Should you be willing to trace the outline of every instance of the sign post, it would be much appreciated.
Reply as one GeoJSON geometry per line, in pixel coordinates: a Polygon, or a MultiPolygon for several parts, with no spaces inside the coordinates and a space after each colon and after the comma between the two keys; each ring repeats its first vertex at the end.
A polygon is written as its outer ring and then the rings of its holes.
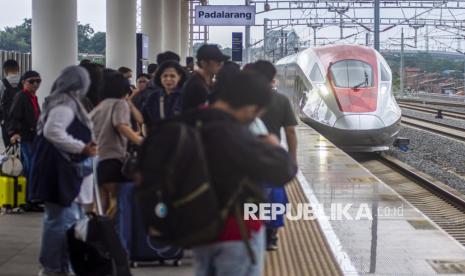
{"type": "Polygon", "coordinates": [[[207,5],[205,6],[199,5],[195,7],[195,25],[222,26],[250,26],[255,24],[255,19],[256,9],[254,5],[207,5]]]}
{"type": "Polygon", "coordinates": [[[243,40],[243,33],[241,32],[233,32],[232,35],[232,61],[242,62],[243,40]]]}

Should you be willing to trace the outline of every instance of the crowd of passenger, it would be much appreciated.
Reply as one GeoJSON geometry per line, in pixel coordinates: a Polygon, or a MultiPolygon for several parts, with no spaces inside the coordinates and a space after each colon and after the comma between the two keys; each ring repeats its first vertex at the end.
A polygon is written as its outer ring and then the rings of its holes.
{"type": "MultiPolygon", "coordinates": [[[[71,275],[66,239],[66,230],[94,209],[93,168],[89,158],[99,156],[96,172],[103,210],[110,217],[117,216],[119,184],[137,180],[138,174],[129,175],[122,169],[130,151],[137,151],[149,135],[158,135],[152,126],[181,117],[191,120],[201,120],[207,124],[221,123],[221,129],[202,137],[213,188],[219,193],[231,193],[243,177],[251,178],[271,202],[287,203],[287,198],[284,186],[295,176],[297,168],[297,141],[295,129],[297,123],[289,100],[276,89],[276,70],[271,62],[262,60],[240,67],[221,52],[217,46],[205,44],[198,50],[195,65],[193,58],[188,58],[184,68],[177,54],[169,51],[159,54],[156,64],[150,64],[146,73],[138,75],[132,85],[133,73],[128,67],[121,67],[116,70],[85,60],[78,65],[65,68],[54,82],[50,92],[40,108],[37,93],[41,83],[40,72],[28,71],[21,75],[18,64],[12,59],[2,64],[5,76],[0,86],[2,136],[6,147],[19,143],[21,150],[21,159],[28,182],[28,200],[31,205],[39,208],[38,202],[44,203],[43,234],[39,260],[41,267],[40,275],[71,275]],[[280,141],[282,130],[285,135],[287,152],[280,141]],[[80,164],[78,169],[71,164],[80,164]]],[[[271,221],[248,220],[244,223],[257,261],[251,261],[241,238],[239,227],[231,213],[223,224],[223,230],[213,243],[192,247],[196,275],[262,275],[265,250],[278,250],[278,229],[284,226],[283,216],[271,221]]]]}

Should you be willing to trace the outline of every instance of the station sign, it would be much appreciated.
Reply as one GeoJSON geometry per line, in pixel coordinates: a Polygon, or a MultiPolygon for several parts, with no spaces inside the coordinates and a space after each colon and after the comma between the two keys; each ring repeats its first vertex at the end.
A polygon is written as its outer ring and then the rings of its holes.
{"type": "Polygon", "coordinates": [[[195,25],[220,26],[245,26],[254,25],[255,21],[256,7],[253,5],[199,5],[195,7],[195,25]]]}
{"type": "Polygon", "coordinates": [[[243,33],[241,32],[233,32],[232,35],[232,61],[236,61],[241,62],[242,60],[243,40],[243,33]]]}

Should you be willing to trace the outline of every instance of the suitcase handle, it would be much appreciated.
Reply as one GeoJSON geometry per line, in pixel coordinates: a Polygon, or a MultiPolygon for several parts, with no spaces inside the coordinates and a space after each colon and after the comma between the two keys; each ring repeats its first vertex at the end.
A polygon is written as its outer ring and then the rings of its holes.
{"type": "Polygon", "coordinates": [[[13,177],[14,181],[13,184],[14,182],[13,191],[14,195],[13,198],[14,198],[13,202],[13,206],[14,208],[18,207],[18,198],[19,188],[18,177],[13,177]]]}
{"type": "Polygon", "coordinates": [[[97,178],[97,171],[98,157],[97,155],[94,159],[93,157],[93,180],[94,192],[94,196],[97,207],[97,211],[98,215],[103,216],[103,210],[102,208],[100,195],[97,178]]]}

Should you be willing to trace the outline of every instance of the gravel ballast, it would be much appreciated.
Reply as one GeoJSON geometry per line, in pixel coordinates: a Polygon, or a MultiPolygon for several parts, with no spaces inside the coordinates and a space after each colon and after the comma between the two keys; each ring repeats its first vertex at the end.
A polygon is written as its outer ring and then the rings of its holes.
{"type": "Polygon", "coordinates": [[[402,126],[400,132],[399,136],[410,138],[410,144],[408,152],[403,152],[397,148],[393,147],[385,153],[396,158],[446,184],[465,194],[465,143],[433,134],[426,131],[415,129],[410,127],[402,126]]]}
{"type": "MultiPolygon", "coordinates": [[[[465,107],[460,107],[448,106],[433,104],[415,104],[415,106],[428,108],[439,109],[440,109],[444,111],[459,112],[457,113],[465,114],[465,107]]],[[[407,104],[411,104],[407,102],[399,102],[399,104],[403,104],[401,103],[407,104]]]]}
{"type": "Polygon", "coordinates": [[[402,108],[402,113],[403,115],[412,116],[416,118],[430,120],[428,121],[437,122],[446,125],[457,127],[459,127],[465,129],[465,120],[457,119],[453,119],[444,117],[443,119],[437,119],[435,118],[435,114],[431,114],[407,109],[408,108],[402,108]]]}

